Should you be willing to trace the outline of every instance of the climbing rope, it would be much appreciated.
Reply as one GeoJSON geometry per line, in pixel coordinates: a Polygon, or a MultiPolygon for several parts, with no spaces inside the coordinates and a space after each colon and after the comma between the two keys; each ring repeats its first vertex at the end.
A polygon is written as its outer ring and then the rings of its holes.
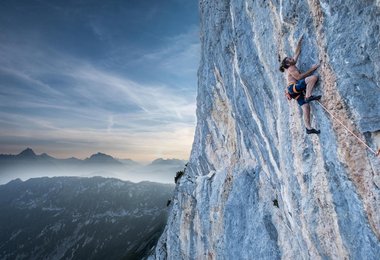
{"type": "Polygon", "coordinates": [[[377,152],[375,151],[370,147],[356,135],[350,130],[338,119],[324,106],[318,101],[317,101],[326,112],[331,115],[332,118],[334,119],[339,123],[350,133],[359,141],[368,148],[371,152],[377,156],[380,154],[380,148],[377,152]]]}

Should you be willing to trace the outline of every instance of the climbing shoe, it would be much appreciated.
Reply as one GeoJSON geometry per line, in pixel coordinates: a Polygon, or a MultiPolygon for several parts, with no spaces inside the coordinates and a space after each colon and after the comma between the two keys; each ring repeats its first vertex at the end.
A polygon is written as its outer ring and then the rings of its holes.
{"type": "Polygon", "coordinates": [[[320,100],[321,99],[321,95],[315,96],[311,95],[309,98],[305,98],[305,102],[307,103],[312,101],[315,100],[320,100]]]}
{"type": "Polygon", "coordinates": [[[311,128],[313,129],[308,129],[306,128],[307,135],[308,134],[320,134],[320,130],[318,130],[311,128]]]}

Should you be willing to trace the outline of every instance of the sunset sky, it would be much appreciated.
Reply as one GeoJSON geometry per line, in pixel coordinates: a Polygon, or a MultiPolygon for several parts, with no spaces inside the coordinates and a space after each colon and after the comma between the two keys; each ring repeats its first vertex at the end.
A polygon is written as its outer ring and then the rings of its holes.
{"type": "Polygon", "coordinates": [[[198,1],[178,0],[116,0],[108,1],[100,0],[66,1],[38,0],[22,1],[5,0],[0,3],[0,154],[17,154],[29,146],[37,153],[47,153],[58,158],[78,157],[85,158],[96,152],[101,152],[123,159],[128,158],[138,161],[150,161],[160,157],[188,160],[195,130],[195,104],[197,84],[197,71],[200,57],[198,1]]]}

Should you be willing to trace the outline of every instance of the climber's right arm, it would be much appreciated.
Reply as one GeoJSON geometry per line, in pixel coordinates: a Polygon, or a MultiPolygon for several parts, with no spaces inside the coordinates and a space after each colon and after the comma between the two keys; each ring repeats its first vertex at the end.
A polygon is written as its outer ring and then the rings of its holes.
{"type": "Polygon", "coordinates": [[[319,64],[315,65],[313,65],[309,70],[304,73],[299,73],[299,72],[295,66],[293,66],[289,67],[288,71],[292,77],[298,81],[299,80],[304,78],[308,76],[313,72],[319,67],[319,64]]]}

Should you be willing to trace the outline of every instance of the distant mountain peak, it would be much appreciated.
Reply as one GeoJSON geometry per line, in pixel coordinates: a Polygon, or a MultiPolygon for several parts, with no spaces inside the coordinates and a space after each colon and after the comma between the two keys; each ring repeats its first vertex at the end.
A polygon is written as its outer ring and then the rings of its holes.
{"type": "Polygon", "coordinates": [[[112,156],[99,152],[98,153],[91,155],[90,158],[85,159],[86,162],[97,163],[111,163],[122,164],[117,160],[112,157],[112,156]]]}
{"type": "Polygon", "coordinates": [[[178,159],[167,159],[159,158],[157,159],[153,161],[152,161],[150,165],[178,165],[178,164],[180,165],[185,164],[185,161],[178,159]]]}
{"type": "Polygon", "coordinates": [[[17,157],[26,158],[35,158],[37,156],[34,151],[30,148],[27,148],[17,155],[17,157]]]}
{"type": "Polygon", "coordinates": [[[100,152],[97,153],[90,156],[90,160],[92,158],[110,158],[115,159],[111,156],[100,152]]]}
{"type": "Polygon", "coordinates": [[[141,164],[131,159],[117,159],[118,161],[125,165],[132,166],[138,166],[141,164]]]}
{"type": "Polygon", "coordinates": [[[157,159],[156,159],[152,162],[156,162],[169,161],[181,161],[183,160],[172,158],[163,159],[165,158],[159,158],[157,159]]]}

